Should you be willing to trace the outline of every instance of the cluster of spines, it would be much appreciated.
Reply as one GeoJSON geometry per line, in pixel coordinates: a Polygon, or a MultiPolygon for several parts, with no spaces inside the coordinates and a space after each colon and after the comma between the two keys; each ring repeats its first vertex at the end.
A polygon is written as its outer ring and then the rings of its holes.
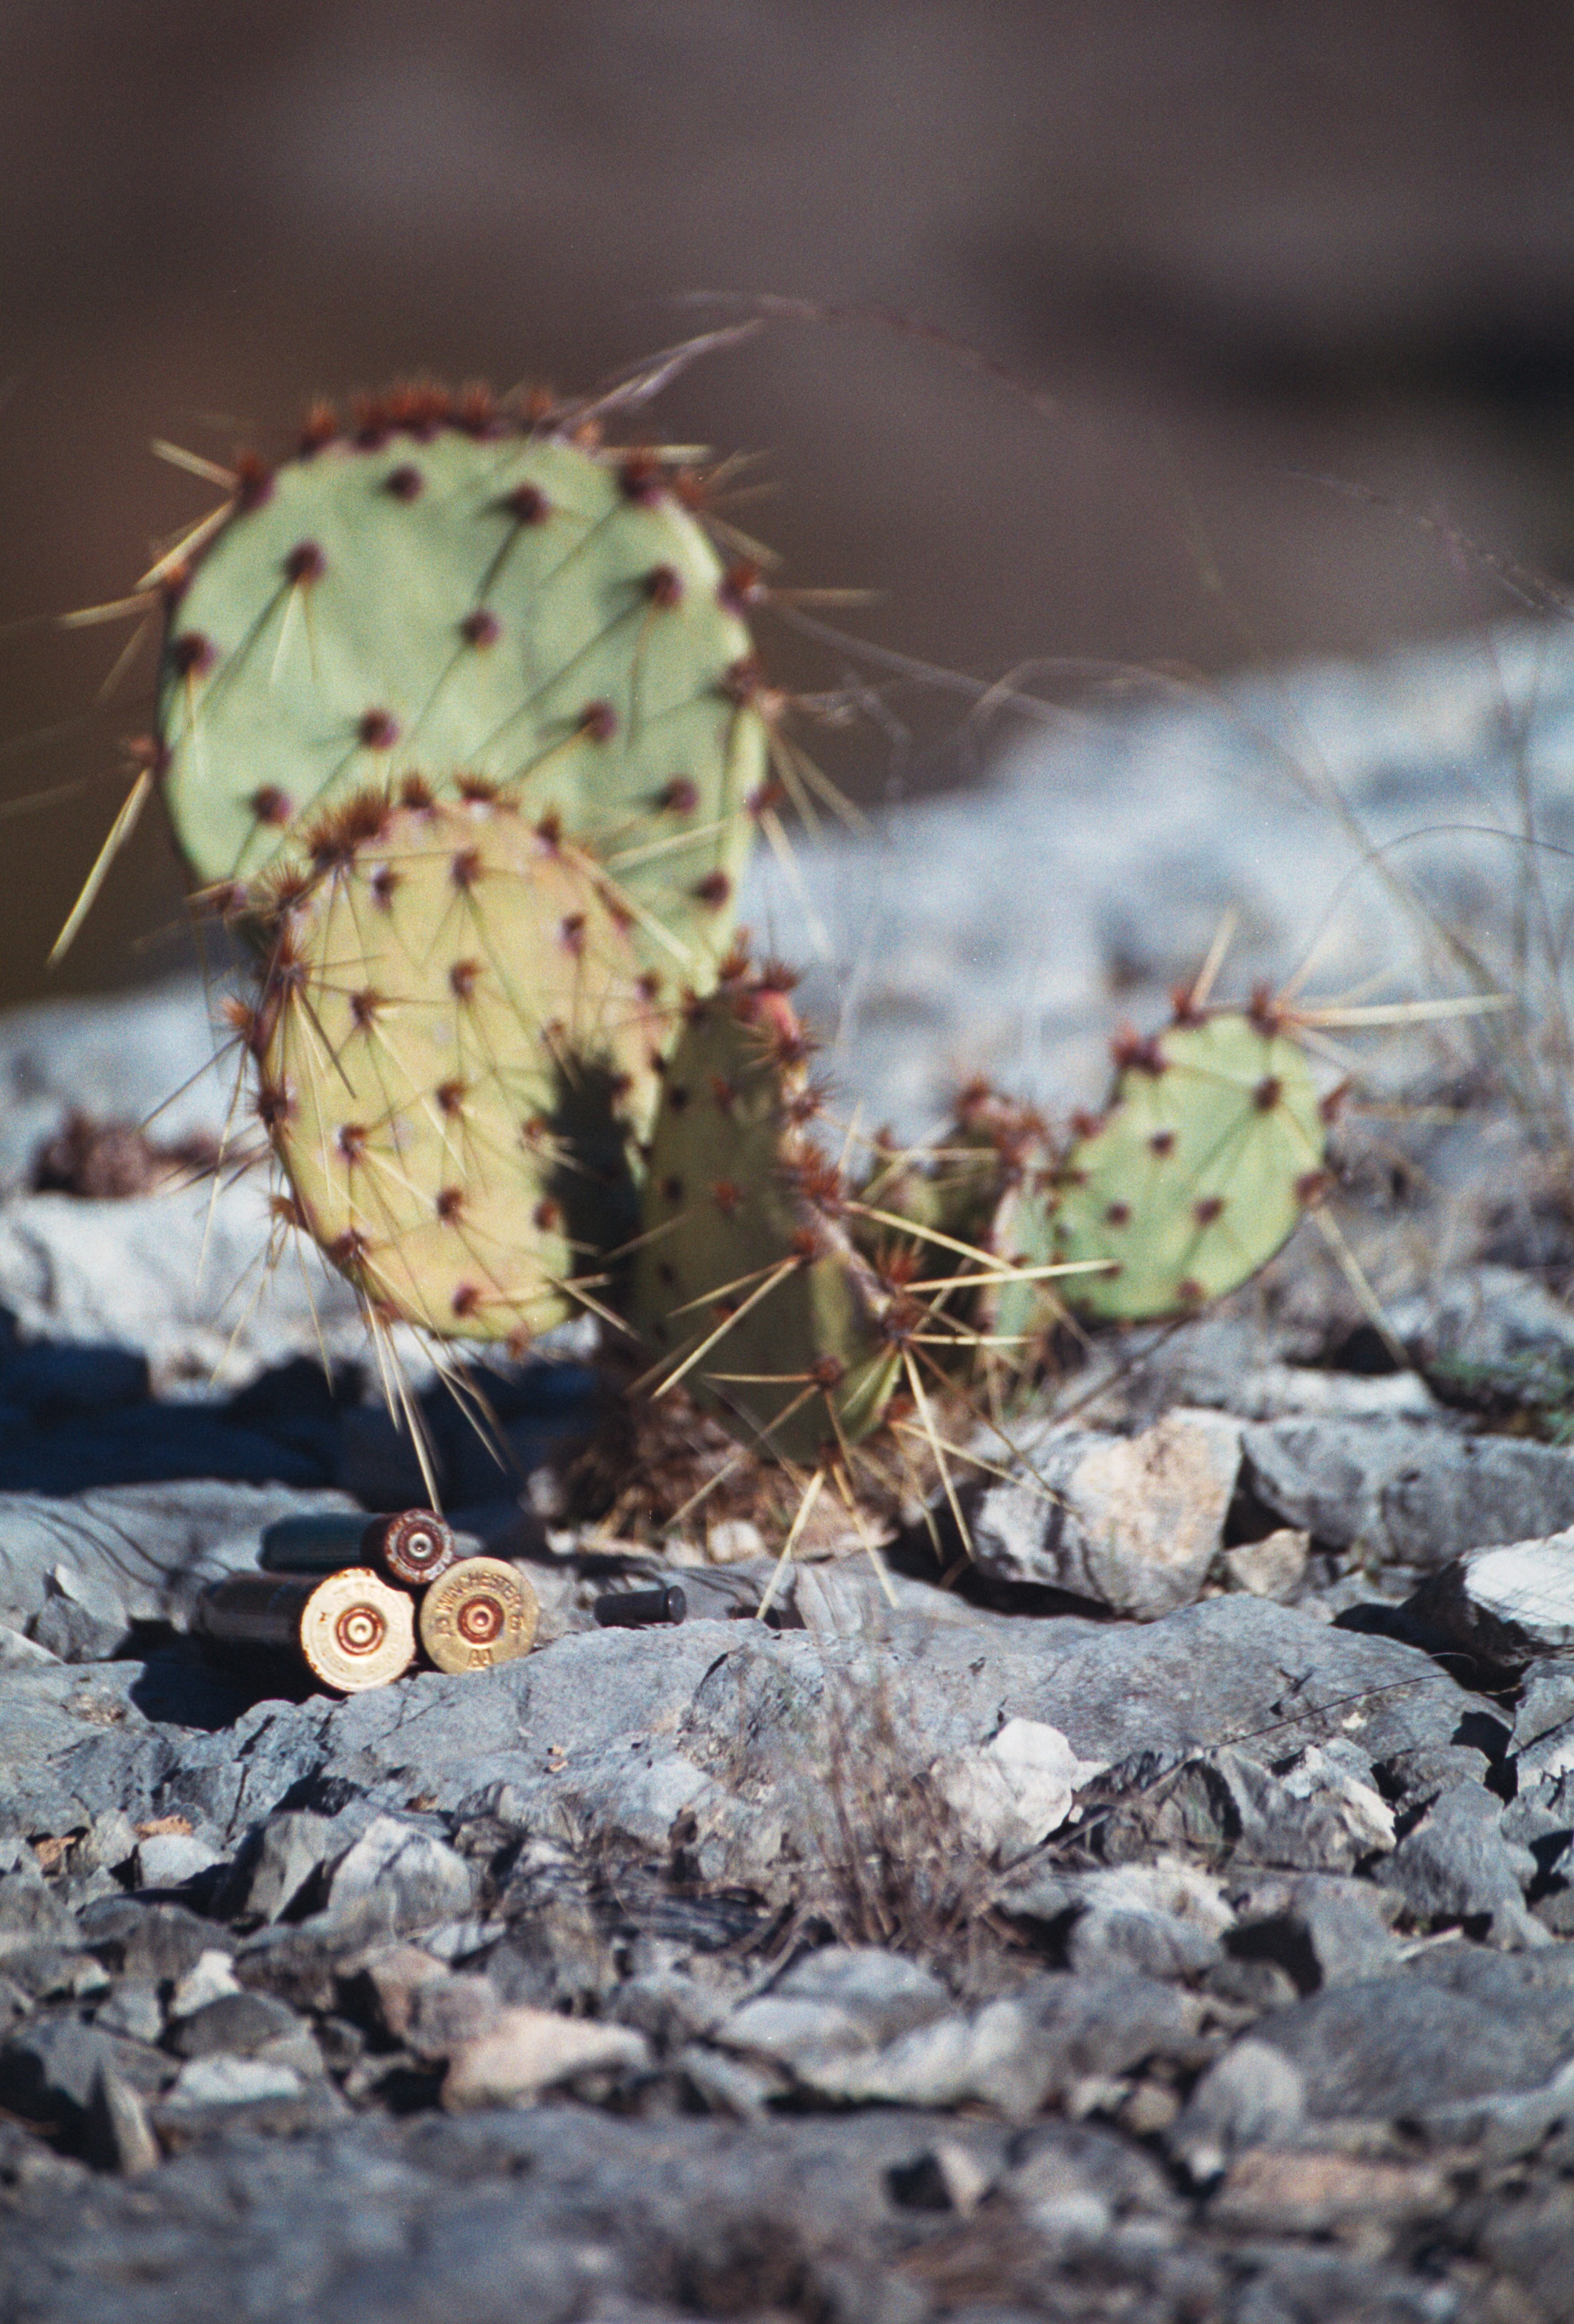
{"type": "Polygon", "coordinates": [[[851,1232],[857,1203],[841,1166],[822,1148],[815,1131],[825,1099],[808,1071],[813,1047],[787,998],[793,978],[773,964],[753,973],[739,952],[729,958],[714,993],[689,1001],[684,1031],[664,1066],[662,1102],[649,1157],[642,1241],[631,1277],[627,1314],[638,1342],[654,1357],[653,1381],[686,1386],[728,1416],[741,1435],[769,1455],[809,1462],[845,1452],[878,1425],[902,1375],[902,1348],[921,1311],[904,1287],[911,1268],[901,1255],[865,1252],[851,1232]]]}

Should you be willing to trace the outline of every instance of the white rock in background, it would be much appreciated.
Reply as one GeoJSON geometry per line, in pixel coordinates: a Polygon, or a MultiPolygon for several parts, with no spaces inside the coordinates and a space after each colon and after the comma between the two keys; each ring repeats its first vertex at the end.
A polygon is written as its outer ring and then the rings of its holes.
{"type": "Polygon", "coordinates": [[[1256,1540],[1223,1552],[1222,1563],[1232,1588],[1283,1601],[1290,1598],[1304,1578],[1310,1548],[1310,1535],[1303,1529],[1281,1527],[1256,1540]]]}
{"type": "Polygon", "coordinates": [[[237,1388],[271,1365],[319,1351],[318,1323],[332,1353],[359,1354],[365,1338],[351,1288],[308,1252],[300,1266],[290,1252],[270,1272],[265,1260],[273,1232],[266,1174],[260,1172],[216,1193],[207,1182],[123,1201],[91,1201],[57,1194],[11,1196],[0,1204],[0,1305],[15,1315],[23,1338],[115,1345],[145,1352],[158,1389],[185,1378],[237,1388]]]}
{"type": "Polygon", "coordinates": [[[1457,1560],[1426,1583],[1410,1602],[1415,1609],[1487,1660],[1510,1667],[1574,1648],[1574,1528],[1547,1537],[1482,1548],[1457,1560]]]}
{"type": "Polygon", "coordinates": [[[222,1851],[193,1834],[170,1831],[151,1835],[140,1841],[136,1852],[136,1884],[139,1888],[163,1889],[176,1887],[222,1861],[222,1851]]]}
{"type": "Polygon", "coordinates": [[[979,1493],[970,1513],[974,1556],[980,1570],[999,1579],[1052,1586],[1095,1600],[1141,1619],[1152,1619],[1196,1600],[1217,1554],[1239,1464],[1240,1428],[1232,1419],[1214,1411],[1176,1410],[1135,1438],[1071,1430],[1048,1433],[1021,1447],[1035,1473],[1019,1483],[991,1485],[979,1493]]]}
{"type": "Polygon", "coordinates": [[[217,1065],[209,997],[199,976],[190,973],[143,990],[88,999],[51,999],[8,1012],[0,1022],[0,1188],[23,1185],[37,1148],[57,1131],[70,1111],[78,1110],[96,1119],[141,1121],[158,1112],[150,1134],[170,1144],[198,1134],[221,1135],[234,1089],[235,1062],[217,1065]]]}
{"type": "Polygon", "coordinates": [[[442,2090],[442,2105],[453,2110],[533,2097],[536,2091],[584,2072],[616,2068],[639,2068],[649,2061],[649,2047],[642,2035],[631,2029],[564,2017],[554,2013],[520,2005],[501,2008],[489,2031],[453,2048],[442,2090]]]}
{"type": "Polygon", "coordinates": [[[192,1968],[177,1982],[170,1997],[169,2009],[171,2019],[189,2015],[216,1999],[241,1990],[229,1952],[216,1947],[205,1950],[192,1968]]]}
{"type": "Polygon", "coordinates": [[[1077,1789],[1102,1771],[1103,1763],[1080,1760],[1062,1731],[1045,1723],[1013,1718],[986,1746],[963,1750],[936,1762],[929,1775],[937,1792],[956,1816],[964,1838],[1004,1865],[1029,1852],[1065,1821],[1077,1789]]]}

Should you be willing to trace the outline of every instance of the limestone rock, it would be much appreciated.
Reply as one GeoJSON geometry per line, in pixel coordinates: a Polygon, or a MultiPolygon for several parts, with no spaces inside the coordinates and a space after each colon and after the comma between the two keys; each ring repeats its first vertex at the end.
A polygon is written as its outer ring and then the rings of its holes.
{"type": "Polygon", "coordinates": [[[1132,1439],[1103,1437],[1089,1432],[1054,1433],[1026,1446],[1036,1476],[1020,1483],[990,1485],[977,1495],[969,1517],[975,1558],[982,1571],[1003,1579],[1053,1586],[1148,1620],[1195,1600],[1217,1552],[1238,1466],[1239,1430],[1219,1413],[1175,1411],[1132,1439]]]}

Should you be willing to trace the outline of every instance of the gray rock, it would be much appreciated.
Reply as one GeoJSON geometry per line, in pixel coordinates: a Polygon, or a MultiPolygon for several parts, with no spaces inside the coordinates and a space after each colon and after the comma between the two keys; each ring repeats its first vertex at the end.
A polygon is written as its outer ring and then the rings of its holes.
{"type": "Polygon", "coordinates": [[[162,2157],[142,2098],[136,2089],[111,2068],[100,2062],[96,2073],[85,2124],[87,2153],[101,2166],[117,2171],[127,2177],[139,2175],[156,2167],[162,2157]]]}
{"type": "Polygon", "coordinates": [[[1102,1813],[1098,1842],[1106,1857],[1123,1860],[1170,1849],[1199,1852],[1208,1862],[1281,1866],[1331,1873],[1345,1871],[1395,1845],[1392,1812],[1360,1774],[1339,1764],[1339,1744],[1326,1748],[1313,1745],[1289,1756],[1277,1775],[1244,1752],[1228,1748],[1188,1760],[1172,1775],[1148,1784],[1102,1813]]]}
{"type": "MultiPolygon", "coordinates": [[[[1445,1411],[1415,1371],[1367,1375],[1332,1370],[1316,1360],[1324,1352],[1319,1335],[1300,1333],[1284,1319],[1231,1316],[1227,1313],[1205,1314],[1179,1330],[1168,1325],[1155,1332],[1151,1347],[1142,1348],[1142,1333],[1133,1333],[1120,1348],[1118,1363],[1110,1356],[1110,1389],[1090,1410],[1096,1425],[1108,1411],[1131,1421],[1150,1421],[1175,1405],[1216,1408],[1249,1422],[1275,1422],[1296,1418],[1358,1421],[1440,1421],[1445,1411]]],[[[1080,1375],[1073,1393],[1081,1403],[1088,1384],[1080,1375]]]]}
{"type": "Polygon", "coordinates": [[[217,1999],[235,1996],[240,1990],[230,1952],[216,1946],[206,1946],[193,1964],[176,1981],[168,2001],[170,2019],[179,2020],[200,2011],[217,1999]]]}
{"type": "Polygon", "coordinates": [[[1256,1497],[1290,1526],[1304,1527],[1319,1541],[1339,1549],[1361,1545],[1385,1558],[1428,1571],[1483,1545],[1545,1536],[1574,1523],[1574,1458],[1559,1448],[1515,1439],[1466,1437],[1410,1424],[1295,1419],[1249,1426],[1242,1432],[1243,1476],[1256,1497]]]}
{"type": "Polygon", "coordinates": [[[237,1882],[233,1905],[237,1916],[276,1922],[294,1903],[324,1860],[334,1828],[330,1820],[308,1810],[287,1810],[269,1818],[258,1835],[255,1848],[237,1882]]]}
{"type": "Polygon", "coordinates": [[[1005,1580],[1050,1585],[1148,1620],[1195,1600],[1217,1552],[1238,1466],[1238,1430],[1216,1413],[1175,1411],[1130,1440],[1069,1430],[1029,1439],[1023,1448],[1036,1475],[1020,1484],[990,1484],[977,1493],[968,1512],[974,1557],[981,1571],[1005,1580]]]}
{"type": "Polygon", "coordinates": [[[1500,1265],[1479,1264],[1445,1275],[1422,1293],[1390,1308],[1390,1323],[1422,1366],[1442,1373],[1448,1391],[1469,1402],[1473,1390],[1513,1401],[1516,1373],[1524,1383],[1533,1379],[1535,1365],[1574,1369],[1574,1314],[1532,1275],[1500,1265]]]}
{"type": "Polygon", "coordinates": [[[412,1987],[404,2015],[403,2039],[416,2055],[429,2060],[445,2060],[460,2049],[494,2032],[507,2005],[484,1975],[438,1975],[412,1987]]]}
{"type": "Polygon", "coordinates": [[[206,1582],[230,1572],[253,1568],[262,1529],[285,1517],[352,1506],[340,1494],[197,1481],[101,1489],[65,1499],[19,1494],[0,1494],[0,1620],[34,1635],[68,1621],[64,1609],[76,1608],[97,1622],[95,1652],[113,1650],[130,1622],[169,1622],[183,1629],[195,1595],[206,1582]]]}
{"type": "Polygon", "coordinates": [[[0,1624],[0,1674],[15,1670],[35,1669],[51,1665],[59,1659],[47,1646],[6,1625],[0,1624]]]}
{"type": "Polygon", "coordinates": [[[1294,1598],[1305,1577],[1311,1536],[1303,1530],[1283,1526],[1259,1539],[1223,1551],[1220,1563],[1230,1587],[1284,1602],[1294,1598]]]}
{"type": "MultiPolygon", "coordinates": [[[[1124,2218],[1174,2218],[1182,2209],[1163,2170],[1153,2157],[1100,2124],[1050,2121],[1019,2134],[1011,2143],[1009,2167],[998,2181],[999,2190],[1040,2233],[1059,2243],[1072,2231],[1081,2241],[1091,2221],[1089,2200],[1102,2216],[1100,2236],[1124,2218]]],[[[967,2149],[949,2167],[952,2180],[967,2165],[973,2184],[981,2177],[988,2189],[988,2163],[967,2149]]]]}
{"type": "Polygon", "coordinates": [[[28,1339],[109,1345],[145,1355],[155,1388],[196,1377],[238,1388],[268,1368],[315,1354],[325,1342],[330,1354],[354,1358],[364,1347],[364,1329],[348,1284],[312,1261],[310,1277],[291,1265],[274,1268],[262,1299],[226,1305],[238,1286],[254,1286],[261,1260],[271,1242],[266,1176],[259,1174],[219,1189],[202,1184],[120,1201],[89,1201],[60,1194],[14,1194],[0,1202],[0,1300],[28,1339]]]}
{"type": "Polygon", "coordinates": [[[1554,1663],[1528,1670],[1515,1719],[1513,1755],[1517,1798],[1527,1805],[1538,1800],[1560,1812],[1554,1803],[1574,1773],[1574,1666],[1554,1663]]]}
{"type": "Polygon", "coordinates": [[[124,1601],[107,1576],[90,1568],[85,1573],[62,1559],[56,1562],[44,1578],[45,1601],[31,1624],[32,1639],[62,1662],[76,1663],[111,1659],[125,1637],[130,1621],[124,1601]]]}
{"type": "Polygon", "coordinates": [[[1181,1916],[1150,1909],[1102,1905],[1081,1914],[1069,1929],[1063,1945],[1067,1967],[1078,1974],[1109,1977],[1131,1974],[1150,1978],[1183,1979],[1198,1977],[1225,1957],[1220,1939],[1181,1916]]]}
{"type": "Polygon", "coordinates": [[[1035,1626],[1032,1686],[1013,1683],[1008,1699],[1012,1713],[1042,1719],[1064,1731],[1080,1755],[1118,1766],[1142,1752],[1173,1753],[1269,1734],[1284,1753],[1334,1734],[1356,1741],[1374,1763],[1395,1750],[1452,1741],[1461,1718],[1473,1711],[1490,1720],[1492,1706],[1467,1693],[1426,1655],[1385,1638],[1328,1628],[1293,1609],[1241,1594],[1211,1599],[1141,1628],[1043,1621],[1035,1626]]]}
{"type": "Polygon", "coordinates": [[[1285,2053],[1306,2083],[1308,2111],[1315,2117],[1357,2116],[1390,2122],[1490,2093],[1532,2090],[1544,2085],[1574,2054],[1574,1997],[1560,1954],[1486,1955],[1477,1958],[1508,1969],[1527,1969],[1545,1960],[1560,1970],[1560,1982],[1469,1980],[1434,1956],[1422,1955],[1402,1973],[1330,1987],[1258,2020],[1254,2037],[1285,2053]]]}
{"type": "Polygon", "coordinates": [[[220,2053],[250,2056],[271,2043],[301,2033],[304,2022],[282,2003],[264,1994],[238,1990],[220,1995],[179,2015],[171,2031],[170,2046],[176,2055],[188,2060],[220,2053]]]}
{"type": "Polygon", "coordinates": [[[1417,1448],[1417,1457],[1385,1480],[1382,1494],[1382,1527],[1389,1553],[1402,1563],[1432,1570],[1482,1545],[1538,1540],[1574,1526],[1574,1455],[1560,1448],[1512,1437],[1446,1439],[1442,1444],[1417,1448]]]}
{"type": "Polygon", "coordinates": [[[1258,2039],[1241,2040],[1201,2077],[1165,2138],[1165,2144],[1196,2182],[1219,2176],[1232,2154],[1246,2145],[1286,2138],[1296,2130],[1305,2111],[1307,2092],[1302,2073],[1283,2050],[1258,2039]]]}
{"type": "Polygon", "coordinates": [[[1454,1562],[1421,1586],[1409,1602],[1413,1611],[1489,1664],[1513,1670],[1543,1655],[1564,1652],[1574,1646],[1574,1529],[1545,1538],[1515,1540],[1477,1550],[1454,1562]]]}
{"type": "Polygon", "coordinates": [[[172,2062],[153,2051],[87,2024],[70,2012],[41,2013],[12,2031],[0,2046],[0,2103],[30,2120],[44,2122],[77,2135],[84,2129],[100,2073],[113,2073],[145,2095],[159,2090],[172,2074],[172,2062]]]}
{"type": "Polygon", "coordinates": [[[1492,1765],[1486,1752],[1469,1745],[1431,1743],[1388,1755],[1380,1760],[1374,1771],[1385,1796],[1409,1808],[1428,1804],[1441,1793],[1462,1782],[1485,1783],[1492,1765]]]}
{"type": "Polygon", "coordinates": [[[881,2050],[915,2028],[925,2025],[950,2013],[951,1999],[943,1984],[913,1963],[874,1948],[833,1948],[807,1957],[759,1997],[747,2001],[722,2022],[712,2037],[723,2047],[763,2055],[804,2074],[834,2059],[881,2050]]]}
{"type": "Polygon", "coordinates": [[[794,2066],[796,2078],[825,2097],[853,2102],[953,2107],[972,2101],[1015,2118],[1026,2118],[1080,2080],[1118,2075],[1145,2058],[1155,2056],[1200,2062],[1199,2006],[1173,1987],[1140,1976],[1065,1977],[1040,1978],[1017,1995],[924,2024],[877,2051],[801,2058],[794,2066]]]}
{"type": "Polygon", "coordinates": [[[1302,1529],[1330,1547],[1342,1548],[1379,1535],[1382,1489],[1389,1479],[1414,1462],[1417,1453],[1433,1443],[1432,1434],[1410,1423],[1296,1417],[1247,1426],[1241,1435],[1243,1483],[1287,1526],[1302,1529]]]}
{"type": "Polygon", "coordinates": [[[85,1906],[78,1918],[82,1940],[115,1974],[154,1986],[174,1984],[189,1974],[207,1953],[234,1942],[220,1929],[175,1903],[143,1903],[121,1896],[85,1906]]]}
{"type": "Polygon", "coordinates": [[[299,2098],[305,2089],[302,2078],[294,2068],[276,2061],[218,2054],[199,2056],[182,2066],[164,2104],[170,2111],[256,2104],[260,2101],[299,2098]]]}
{"type": "Polygon", "coordinates": [[[1537,1863],[1528,1849],[1509,1845],[1501,1832],[1502,1803],[1478,1783],[1464,1782],[1441,1794],[1422,1821],[1401,1840],[1384,1875],[1404,1896],[1412,1913],[1420,1920],[1487,1920],[1495,1942],[1538,1946],[1550,1941],[1547,1931],[1525,1910],[1521,1892],[1535,1876],[1537,1863]]]}
{"type": "Polygon", "coordinates": [[[0,1960],[43,1942],[71,1943],[78,1940],[75,1917],[56,1897],[30,1858],[19,1869],[0,1876],[0,1960]]]}
{"type": "Polygon", "coordinates": [[[1399,1902],[1391,1891],[1375,1889],[1369,1882],[1307,1875],[1288,1884],[1282,1902],[1257,1895],[1227,1940],[1231,1954],[1240,1960],[1268,1960],[1285,1969],[1302,1993],[1367,1979],[1398,1966],[1402,1951],[1391,1926],[1399,1902]]]}
{"type": "Polygon", "coordinates": [[[223,1852],[192,1832],[167,1832],[152,1834],[139,1842],[135,1856],[136,1886],[143,1888],[167,1889],[181,1886],[223,1861],[223,1852]]]}
{"type": "Polygon", "coordinates": [[[1574,1662],[1560,1662],[1533,1668],[1526,1673],[1514,1720],[1512,1748],[1517,1764],[1523,1764],[1528,1755],[1547,1738],[1560,1734],[1574,1719],[1574,1662]]]}
{"type": "Polygon", "coordinates": [[[332,1868],[327,1887],[328,1910],[338,1915],[363,1903],[373,1906],[376,1924],[391,1932],[408,1931],[446,1919],[468,1909],[474,1894],[472,1870],[462,1858],[438,1840],[391,1816],[379,1816],[332,1868]]]}
{"type": "Polygon", "coordinates": [[[0,1083],[8,1102],[0,1111],[0,1185],[11,1188],[23,1182],[38,1144],[61,1126],[74,1107],[100,1119],[141,1119],[159,1109],[159,1134],[173,1141],[222,1131],[231,1098],[227,1075],[214,1067],[215,1047],[209,999],[199,976],[189,973],[135,991],[84,999],[51,999],[9,1011],[0,1020],[0,1083]]]}
{"type": "Polygon", "coordinates": [[[104,2030],[149,2044],[157,2043],[163,2030],[164,2013],[157,1985],[143,1979],[122,1978],[94,2012],[94,2024],[104,2030]]]}

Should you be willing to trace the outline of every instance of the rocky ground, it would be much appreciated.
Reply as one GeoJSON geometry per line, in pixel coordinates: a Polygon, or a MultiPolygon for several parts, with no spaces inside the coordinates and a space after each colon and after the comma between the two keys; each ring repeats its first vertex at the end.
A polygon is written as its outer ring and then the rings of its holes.
{"type": "MultiPolygon", "coordinates": [[[[178,1183],[223,1116],[224,1093],[198,1082],[141,1144],[88,1134],[181,1085],[207,1040],[200,996],[183,989],[14,1019],[2,1037],[0,1569],[0,2310],[21,2319],[660,2319],[730,2316],[1010,2324],[1036,2316],[1533,2324],[1574,2315],[1574,1241],[1558,1151],[1523,1095],[1532,1053],[1407,1030],[1343,1131],[1341,1222],[1383,1298],[1381,1328],[1311,1230],[1246,1295],[1198,1323],[1104,1341],[1045,1391],[963,1492],[975,1559],[952,1587],[921,1524],[887,1552],[802,1563],[762,1623],[767,1545],[734,1524],[675,1545],[689,1612],[681,1628],[602,1629],[595,1600],[658,1569],[649,1552],[564,1523],[545,1466],[588,1409],[582,1360],[492,1382],[514,1477],[431,1395],[445,1501],[467,1536],[526,1564],[544,1603],[530,1657],[475,1678],[426,1674],[342,1702],[203,1650],[188,1628],[203,1582],[250,1565],[281,1515],[419,1499],[419,1474],[371,1392],[347,1307],[287,1262],[254,1302],[262,1195],[178,1183]]],[[[1207,944],[1206,906],[1236,904],[1250,970],[1284,973],[1340,881],[1330,811],[1255,757],[1268,710],[1242,696],[1205,733],[1186,705],[1036,752],[988,802],[925,810],[888,835],[875,911],[833,849],[806,865],[843,1008],[836,1070],[912,1120],[975,1033],[980,1062],[1021,1052],[1045,1086],[1071,1096],[1112,1012],[1144,1013],[1207,944]],[[869,945],[836,966],[837,899],[851,891],[869,945]],[[1162,818],[1183,752],[1197,804],[1162,818]]],[[[1294,716],[1376,821],[1475,822],[1533,733],[1547,814],[1559,813],[1557,641],[1517,641],[1487,682],[1469,656],[1294,682],[1294,716]],[[1533,678],[1536,724],[1507,717],[1519,672],[1533,678]]],[[[1419,973],[1393,938],[1409,908],[1343,897],[1321,979],[1419,973]]],[[[1431,838],[1431,890],[1467,909],[1481,959],[1514,934],[1464,842],[1431,838]]]]}

